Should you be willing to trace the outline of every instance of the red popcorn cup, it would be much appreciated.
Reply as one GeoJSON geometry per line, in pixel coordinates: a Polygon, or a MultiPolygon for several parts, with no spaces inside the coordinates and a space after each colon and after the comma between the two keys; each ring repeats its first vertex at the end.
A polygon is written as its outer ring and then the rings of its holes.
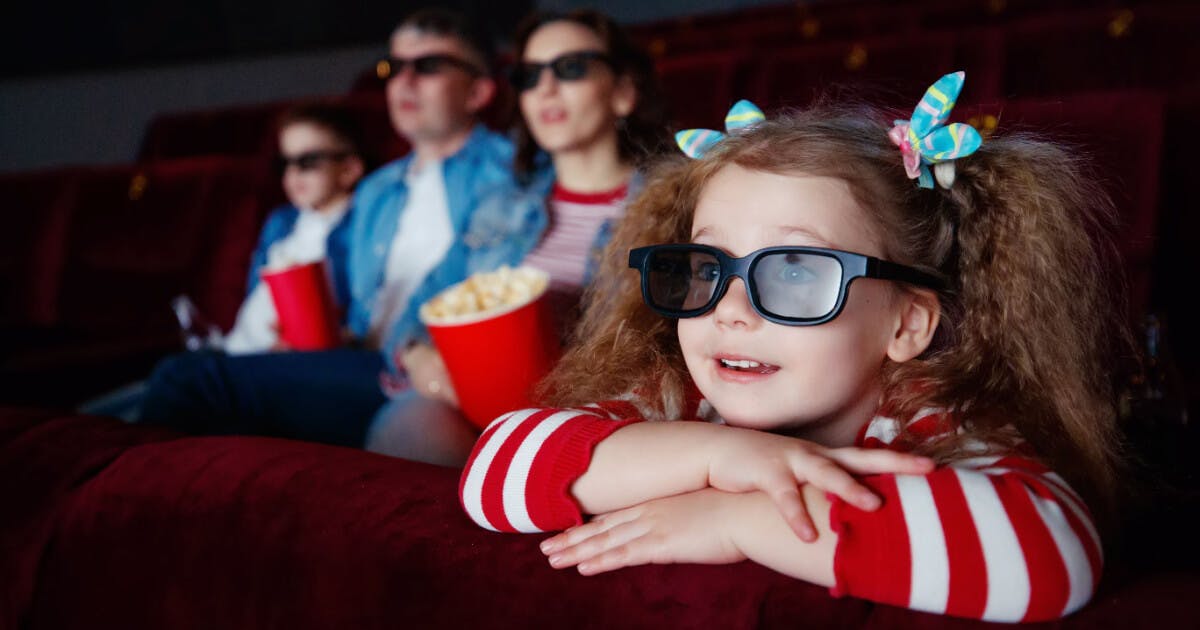
{"type": "Polygon", "coordinates": [[[482,429],[503,413],[530,406],[533,387],[551,370],[561,353],[555,317],[546,293],[546,281],[535,294],[521,302],[477,313],[445,317],[432,317],[425,308],[421,310],[421,320],[426,326],[445,364],[459,401],[460,409],[471,422],[482,429]]]}
{"type": "Polygon", "coordinates": [[[279,319],[279,331],[281,340],[294,350],[323,350],[337,347],[339,343],[337,308],[333,296],[333,292],[325,261],[320,261],[262,273],[261,277],[270,290],[279,319]]]}

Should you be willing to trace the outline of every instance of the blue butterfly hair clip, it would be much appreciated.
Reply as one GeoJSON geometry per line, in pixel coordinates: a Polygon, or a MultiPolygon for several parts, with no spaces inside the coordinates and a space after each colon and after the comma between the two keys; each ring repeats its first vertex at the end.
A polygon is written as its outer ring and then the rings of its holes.
{"type": "MultiPolygon", "coordinates": [[[[688,129],[676,133],[675,137],[677,145],[690,158],[699,159],[721,140],[726,137],[726,133],[708,129],[688,129]]],[[[756,106],[750,102],[743,99],[734,104],[725,117],[725,127],[727,133],[733,133],[747,128],[765,120],[763,112],[756,106]]]]}
{"type": "Polygon", "coordinates": [[[897,120],[888,135],[901,151],[906,172],[909,178],[918,180],[918,185],[923,188],[933,188],[934,178],[944,188],[950,188],[954,181],[954,159],[970,155],[978,149],[982,141],[980,134],[970,125],[959,123],[943,126],[955,104],[965,82],[965,73],[960,71],[944,75],[928,88],[913,113],[911,120],[897,120]],[[930,165],[934,169],[931,176],[930,165]]]}

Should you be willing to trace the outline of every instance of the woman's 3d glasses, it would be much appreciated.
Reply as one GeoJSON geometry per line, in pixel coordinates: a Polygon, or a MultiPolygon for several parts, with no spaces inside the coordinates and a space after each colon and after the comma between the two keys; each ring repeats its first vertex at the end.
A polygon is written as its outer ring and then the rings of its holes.
{"type": "Polygon", "coordinates": [[[600,61],[612,67],[612,62],[610,57],[604,53],[597,51],[579,51],[561,55],[545,63],[521,62],[513,70],[511,76],[512,83],[518,91],[526,91],[535,88],[539,82],[543,72],[546,68],[550,68],[555,78],[559,81],[573,81],[585,78],[589,72],[592,61],[600,61]]]}
{"type": "Polygon", "coordinates": [[[630,251],[629,266],[641,272],[643,298],[646,304],[661,315],[674,318],[698,317],[712,310],[726,293],[731,277],[743,280],[753,309],[766,320],[782,325],[803,326],[823,324],[837,317],[844,305],[848,287],[854,279],[864,277],[898,281],[937,290],[945,287],[943,278],[910,267],[851,252],[813,247],[769,247],[735,259],[716,247],[694,244],[667,244],[637,248],[630,251]]]}

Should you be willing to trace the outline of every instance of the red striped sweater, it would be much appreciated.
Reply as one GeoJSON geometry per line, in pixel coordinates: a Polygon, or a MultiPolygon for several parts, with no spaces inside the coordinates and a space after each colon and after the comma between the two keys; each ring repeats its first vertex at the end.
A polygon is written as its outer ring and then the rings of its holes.
{"type": "MultiPolygon", "coordinates": [[[[831,528],[839,534],[834,561],[836,583],[831,592],[935,613],[997,621],[1030,621],[1056,618],[1071,613],[1089,601],[1103,569],[1100,541],[1085,505],[1060,477],[1029,456],[1013,453],[975,457],[954,462],[925,475],[874,475],[862,479],[884,499],[880,510],[865,513],[831,495],[831,528]]],[[[593,447],[618,428],[641,420],[631,405],[614,401],[580,409],[529,409],[509,413],[493,422],[477,442],[460,482],[460,499],[468,515],[481,527],[506,532],[536,532],[560,530],[583,522],[583,517],[568,488],[587,469],[593,447]]],[[[860,433],[858,446],[903,449],[894,420],[877,416],[860,433]]],[[[909,435],[935,435],[938,427],[948,426],[941,414],[928,414],[909,424],[909,435]]]]}

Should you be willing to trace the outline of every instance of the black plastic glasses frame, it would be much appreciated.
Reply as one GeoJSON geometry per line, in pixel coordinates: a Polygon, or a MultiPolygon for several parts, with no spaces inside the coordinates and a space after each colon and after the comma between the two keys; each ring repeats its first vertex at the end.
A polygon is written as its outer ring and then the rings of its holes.
{"type": "Polygon", "coordinates": [[[725,295],[731,278],[740,278],[746,287],[749,300],[755,312],[770,322],[792,326],[809,326],[823,324],[836,318],[842,311],[850,283],[857,278],[873,278],[897,281],[937,290],[945,289],[946,283],[943,278],[911,267],[860,254],[839,250],[811,247],[771,247],[758,250],[743,257],[732,257],[716,247],[696,244],[663,244],[632,249],[629,254],[629,267],[639,270],[644,303],[662,316],[674,318],[691,318],[700,316],[712,310],[725,295]],[[754,277],[755,269],[762,257],[773,254],[795,254],[823,256],[836,259],[840,263],[841,279],[836,301],[830,311],[821,316],[810,318],[787,317],[770,312],[763,306],[754,277]],[[652,297],[649,275],[651,262],[655,254],[662,252],[709,254],[718,261],[720,272],[716,288],[707,303],[695,309],[672,309],[656,304],[652,297]]]}
{"type": "Polygon", "coordinates": [[[425,76],[438,74],[448,67],[454,67],[462,70],[473,76],[479,76],[484,73],[474,64],[466,60],[448,54],[430,54],[413,58],[387,57],[378,61],[375,67],[378,78],[385,81],[404,72],[405,68],[411,64],[416,75],[425,76]]]}
{"type": "Polygon", "coordinates": [[[316,169],[324,162],[330,162],[345,159],[351,155],[350,151],[330,150],[318,150],[301,153],[295,156],[280,156],[275,159],[277,171],[285,171],[289,166],[294,166],[301,171],[308,171],[316,169]]]}
{"type": "Polygon", "coordinates": [[[547,62],[540,63],[530,62],[520,62],[513,69],[510,75],[510,79],[515,89],[520,92],[535,89],[545,69],[549,67],[558,81],[573,81],[585,78],[589,73],[590,61],[600,61],[612,68],[613,62],[610,56],[600,51],[576,51],[561,55],[547,62]]]}

